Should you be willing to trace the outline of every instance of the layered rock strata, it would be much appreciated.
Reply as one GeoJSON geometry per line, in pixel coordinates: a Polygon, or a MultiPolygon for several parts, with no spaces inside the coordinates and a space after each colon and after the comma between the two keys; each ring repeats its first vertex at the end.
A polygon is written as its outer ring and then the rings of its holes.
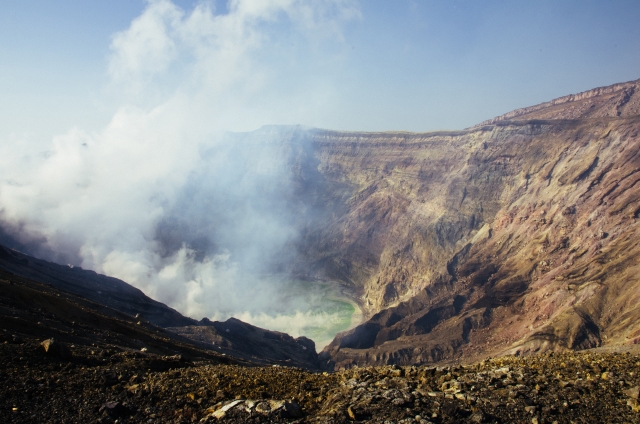
{"type": "Polygon", "coordinates": [[[640,343],[639,217],[640,213],[640,151],[637,81],[594,90],[510,114],[466,131],[421,134],[401,133],[343,133],[319,130],[311,134],[320,172],[328,185],[350,188],[342,210],[319,228],[308,229],[312,243],[302,246],[307,259],[329,277],[349,283],[370,319],[347,333],[341,334],[326,348],[323,357],[330,368],[362,364],[419,364],[459,357],[594,347],[604,344],[640,343]]]}

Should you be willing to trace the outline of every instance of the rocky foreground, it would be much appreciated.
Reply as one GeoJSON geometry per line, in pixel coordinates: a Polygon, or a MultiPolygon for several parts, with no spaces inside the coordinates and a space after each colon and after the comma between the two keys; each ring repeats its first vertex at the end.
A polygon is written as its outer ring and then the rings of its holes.
{"type": "Polygon", "coordinates": [[[164,356],[111,346],[67,346],[59,342],[47,343],[48,353],[39,340],[20,339],[4,332],[0,344],[0,422],[99,423],[282,422],[315,423],[365,422],[382,423],[524,422],[531,423],[611,423],[640,422],[640,352],[577,352],[526,357],[507,357],[490,359],[471,365],[457,365],[442,367],[401,367],[393,366],[356,368],[332,373],[315,373],[296,368],[223,365],[210,361],[191,361],[179,356],[164,356]]]}

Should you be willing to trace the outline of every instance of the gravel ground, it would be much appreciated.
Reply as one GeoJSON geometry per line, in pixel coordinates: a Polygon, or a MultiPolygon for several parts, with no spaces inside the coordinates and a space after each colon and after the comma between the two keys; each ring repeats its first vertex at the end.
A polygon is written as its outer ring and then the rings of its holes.
{"type": "Polygon", "coordinates": [[[520,358],[512,357],[497,358],[466,366],[430,367],[399,367],[391,366],[358,368],[332,373],[313,373],[296,368],[276,367],[248,367],[186,360],[179,356],[162,356],[110,346],[67,346],[55,341],[47,354],[39,341],[5,335],[0,344],[0,421],[35,423],[129,423],[254,422],[340,423],[345,422],[401,423],[515,422],[538,423],[640,423],[639,389],[640,383],[640,354],[633,352],[596,352],[568,353],[520,358]]]}

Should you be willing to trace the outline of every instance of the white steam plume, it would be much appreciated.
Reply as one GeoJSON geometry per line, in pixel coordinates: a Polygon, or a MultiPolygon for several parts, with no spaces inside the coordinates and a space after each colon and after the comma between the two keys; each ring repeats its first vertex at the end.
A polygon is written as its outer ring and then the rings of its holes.
{"type": "MultiPolygon", "coordinates": [[[[4,231],[39,257],[80,266],[123,279],[190,316],[222,318],[235,314],[251,321],[251,317],[278,317],[279,288],[262,282],[254,276],[265,272],[284,255],[297,234],[288,200],[291,193],[291,177],[280,139],[300,136],[294,129],[281,131],[267,129],[244,136],[229,134],[224,131],[253,129],[268,123],[297,123],[319,113],[333,94],[326,82],[305,79],[304,72],[314,63],[298,63],[295,54],[305,49],[321,55],[329,49],[340,59],[342,25],[359,16],[357,5],[351,0],[230,0],[225,14],[217,14],[211,3],[202,2],[188,12],[168,0],[149,0],[143,13],[125,30],[113,35],[108,71],[111,81],[108,90],[120,105],[105,128],[94,130],[73,129],[38,144],[12,136],[0,140],[0,222],[4,231]],[[299,43],[293,51],[288,51],[292,39],[299,43]]],[[[300,333],[298,322],[291,333],[300,333]]],[[[292,330],[280,323],[280,330],[292,330]]]]}

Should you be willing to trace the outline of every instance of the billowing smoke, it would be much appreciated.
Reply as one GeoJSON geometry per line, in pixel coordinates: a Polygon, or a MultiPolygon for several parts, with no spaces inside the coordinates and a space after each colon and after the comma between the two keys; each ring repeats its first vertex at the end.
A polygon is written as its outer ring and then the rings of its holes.
{"type": "Polygon", "coordinates": [[[308,296],[282,298],[287,284],[264,277],[285,270],[299,231],[290,162],[297,153],[290,145],[304,149],[305,129],[297,127],[268,127],[248,133],[228,132],[252,130],[268,123],[313,122],[312,116],[330,102],[331,88],[326,83],[303,77],[313,64],[296,63],[296,53],[302,49],[322,51],[341,48],[340,28],[359,13],[350,0],[230,0],[224,13],[217,13],[212,4],[203,2],[188,12],[167,0],[149,0],[144,12],[125,30],[113,35],[108,68],[109,86],[105,88],[106,98],[119,104],[105,128],[91,130],[76,128],[38,143],[13,136],[0,140],[0,216],[3,234],[35,256],[80,266],[123,279],[190,316],[220,319],[233,315],[254,323],[300,334],[304,320],[317,321],[319,316],[308,313],[308,296]],[[285,301],[300,307],[284,307],[285,301]]]}

